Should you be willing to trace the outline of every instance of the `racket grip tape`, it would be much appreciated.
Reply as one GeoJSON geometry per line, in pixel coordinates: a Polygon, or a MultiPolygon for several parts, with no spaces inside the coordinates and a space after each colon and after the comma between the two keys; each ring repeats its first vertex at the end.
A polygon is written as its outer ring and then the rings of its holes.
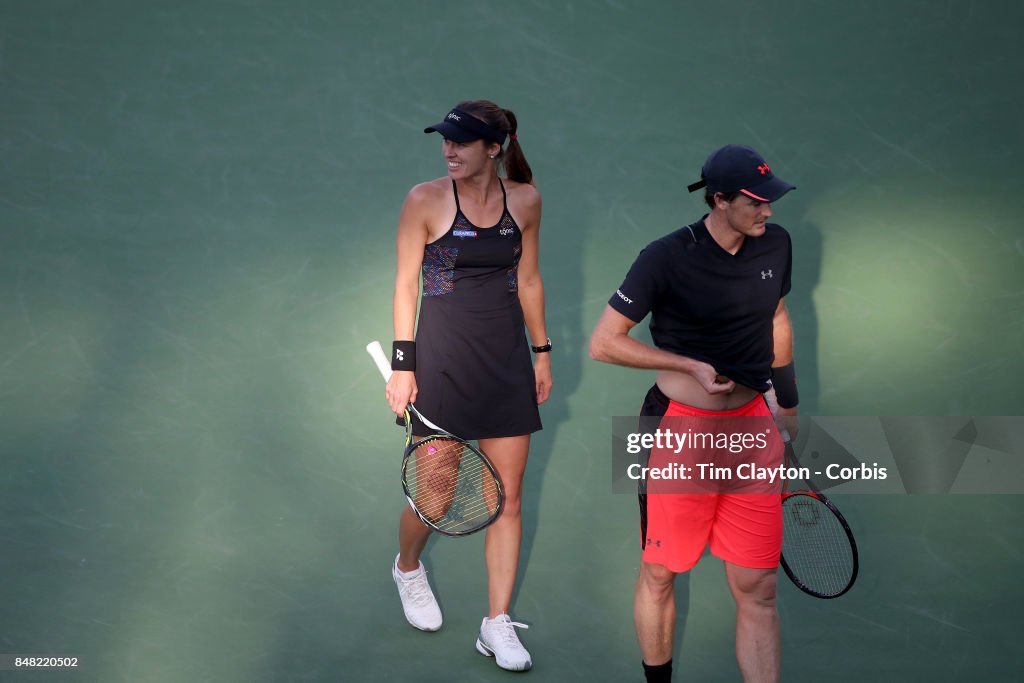
{"type": "Polygon", "coordinates": [[[392,371],[389,360],[384,351],[379,341],[375,340],[366,345],[366,349],[375,363],[383,378],[387,381],[391,378],[392,371]]]}

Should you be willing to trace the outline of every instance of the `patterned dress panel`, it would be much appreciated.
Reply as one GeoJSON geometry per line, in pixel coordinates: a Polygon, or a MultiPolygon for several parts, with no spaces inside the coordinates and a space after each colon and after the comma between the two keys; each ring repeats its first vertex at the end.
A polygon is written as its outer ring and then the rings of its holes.
{"type": "MultiPolygon", "coordinates": [[[[517,241],[514,250],[514,259],[513,264],[507,272],[507,283],[509,291],[518,291],[518,266],[522,250],[521,245],[521,241],[517,241]]],[[[499,224],[496,226],[501,236],[506,237],[513,235],[516,231],[517,227],[510,213],[506,210],[499,224]]]]}
{"type": "Polygon", "coordinates": [[[516,244],[514,248],[514,263],[512,267],[507,270],[507,280],[508,290],[511,292],[518,292],[518,267],[522,250],[521,244],[516,244]]]}
{"type": "Polygon", "coordinates": [[[516,228],[516,225],[510,213],[506,210],[501,220],[496,227],[498,229],[500,236],[508,236],[513,234],[516,228]]]}
{"type": "Polygon", "coordinates": [[[452,230],[454,235],[457,237],[463,236],[458,233],[464,232],[475,234],[478,228],[473,224],[462,214],[461,210],[459,210],[453,222],[452,230]]]}
{"type": "Polygon", "coordinates": [[[423,296],[436,296],[451,293],[454,289],[454,270],[458,251],[457,247],[447,247],[429,243],[425,248],[422,270],[423,278],[423,296]]]}

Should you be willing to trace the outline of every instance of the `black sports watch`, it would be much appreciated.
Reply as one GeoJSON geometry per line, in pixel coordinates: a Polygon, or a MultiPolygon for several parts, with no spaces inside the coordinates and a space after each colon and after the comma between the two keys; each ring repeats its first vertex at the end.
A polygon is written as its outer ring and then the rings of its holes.
{"type": "Polygon", "coordinates": [[[535,353],[546,353],[550,352],[552,348],[551,339],[547,337],[546,343],[541,346],[531,346],[532,351],[535,353]]]}

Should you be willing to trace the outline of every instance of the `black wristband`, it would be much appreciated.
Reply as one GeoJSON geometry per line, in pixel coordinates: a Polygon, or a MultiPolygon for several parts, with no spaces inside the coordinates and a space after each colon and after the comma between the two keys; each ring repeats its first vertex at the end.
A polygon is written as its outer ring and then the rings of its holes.
{"type": "Polygon", "coordinates": [[[799,401],[794,364],[792,362],[784,366],[772,368],[772,384],[775,390],[776,399],[779,406],[783,408],[789,408],[796,407],[799,401]]]}
{"type": "Polygon", "coordinates": [[[546,344],[539,346],[531,346],[532,351],[535,353],[546,353],[550,352],[552,348],[551,339],[547,337],[546,344]]]}
{"type": "Polygon", "coordinates": [[[415,371],[416,367],[416,341],[405,340],[403,341],[394,341],[391,362],[391,367],[393,371],[415,371]]]}

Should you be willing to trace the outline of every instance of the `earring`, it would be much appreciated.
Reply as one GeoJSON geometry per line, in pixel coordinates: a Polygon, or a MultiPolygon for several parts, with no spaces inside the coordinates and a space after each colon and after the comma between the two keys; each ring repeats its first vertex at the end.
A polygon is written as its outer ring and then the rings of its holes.
{"type": "Polygon", "coordinates": [[[490,159],[493,159],[497,156],[492,154],[493,155],[488,155],[490,159]]]}

